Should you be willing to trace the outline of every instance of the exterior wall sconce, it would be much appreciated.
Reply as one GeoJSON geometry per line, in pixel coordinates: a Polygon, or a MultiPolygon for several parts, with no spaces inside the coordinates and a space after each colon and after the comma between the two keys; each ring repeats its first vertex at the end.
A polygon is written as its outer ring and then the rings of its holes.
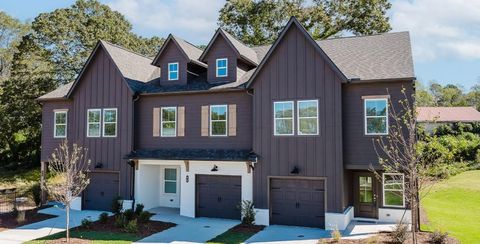
{"type": "Polygon", "coordinates": [[[299,174],[300,171],[298,167],[296,166],[295,166],[290,173],[293,174],[299,174]]]}
{"type": "Polygon", "coordinates": [[[95,165],[95,169],[99,169],[103,168],[103,164],[99,162],[98,161],[95,165]]]}
{"type": "Polygon", "coordinates": [[[190,182],[189,181],[189,175],[186,175],[186,183],[190,182]]]}
{"type": "Polygon", "coordinates": [[[216,165],[215,164],[211,170],[213,172],[219,171],[218,170],[218,166],[216,165]]]}

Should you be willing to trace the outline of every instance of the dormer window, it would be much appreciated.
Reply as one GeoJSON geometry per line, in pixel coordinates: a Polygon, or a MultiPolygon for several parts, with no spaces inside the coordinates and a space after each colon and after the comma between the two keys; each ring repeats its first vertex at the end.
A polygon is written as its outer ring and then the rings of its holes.
{"type": "Polygon", "coordinates": [[[179,64],[177,63],[169,63],[168,66],[168,79],[169,81],[173,80],[177,80],[179,79],[178,74],[178,68],[179,64]]]}
{"type": "Polygon", "coordinates": [[[226,58],[222,58],[220,59],[216,59],[216,77],[227,77],[228,75],[228,59],[226,58]]]}

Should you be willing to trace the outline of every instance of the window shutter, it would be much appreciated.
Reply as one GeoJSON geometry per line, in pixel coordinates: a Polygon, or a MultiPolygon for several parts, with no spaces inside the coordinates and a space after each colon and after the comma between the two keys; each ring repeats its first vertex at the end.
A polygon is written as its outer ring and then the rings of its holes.
{"type": "Polygon", "coordinates": [[[183,106],[179,106],[177,109],[177,114],[178,112],[177,119],[177,136],[179,137],[183,137],[185,134],[185,107],[183,106]]]}
{"type": "Polygon", "coordinates": [[[231,136],[236,136],[237,126],[237,118],[236,114],[237,106],[236,104],[230,104],[228,107],[228,135],[231,136]]]}
{"type": "Polygon", "coordinates": [[[209,134],[209,106],[202,106],[201,109],[201,136],[208,136],[209,134]]]}
{"type": "Polygon", "coordinates": [[[153,137],[159,137],[160,135],[160,108],[156,107],[154,108],[153,109],[153,137]]]}

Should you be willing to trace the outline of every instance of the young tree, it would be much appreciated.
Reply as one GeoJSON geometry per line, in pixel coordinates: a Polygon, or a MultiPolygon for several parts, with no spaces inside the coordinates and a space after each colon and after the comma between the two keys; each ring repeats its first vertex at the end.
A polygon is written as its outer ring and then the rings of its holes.
{"type": "Polygon", "coordinates": [[[70,234],[69,228],[70,226],[70,210],[71,204],[75,198],[79,196],[86,188],[90,182],[88,176],[90,161],[87,156],[87,149],[77,145],[78,144],[74,144],[71,150],[67,140],[64,140],[54,151],[49,162],[48,169],[57,180],[53,183],[45,183],[43,187],[48,193],[53,200],[60,202],[65,205],[66,211],[66,235],[67,243],[69,242],[70,234]]]}
{"type": "MultiPolygon", "coordinates": [[[[418,135],[417,131],[416,112],[416,104],[413,96],[409,97],[406,93],[405,88],[401,90],[405,97],[396,104],[392,101],[389,102],[389,135],[374,139],[374,147],[379,158],[380,170],[376,169],[372,166],[372,170],[375,174],[377,179],[382,180],[382,173],[402,173],[404,178],[404,196],[406,204],[411,210],[412,238],[413,243],[417,243],[416,233],[419,229],[419,207],[420,199],[423,198],[428,191],[423,191],[426,186],[431,186],[431,180],[427,173],[428,164],[426,162],[427,154],[418,149],[417,141],[421,139],[418,135]]],[[[400,180],[393,177],[392,181],[400,180]]],[[[435,160],[430,157],[429,160],[435,160]]]]}

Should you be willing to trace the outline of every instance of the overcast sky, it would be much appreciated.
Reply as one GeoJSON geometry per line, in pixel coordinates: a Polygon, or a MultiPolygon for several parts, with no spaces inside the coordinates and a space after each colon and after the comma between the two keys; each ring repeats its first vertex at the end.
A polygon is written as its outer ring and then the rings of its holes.
{"type": "MultiPolygon", "coordinates": [[[[393,31],[410,31],[414,55],[415,71],[417,78],[425,83],[435,80],[444,84],[449,83],[459,84],[466,88],[480,82],[480,0],[391,0],[393,5],[389,14],[393,31]]],[[[133,24],[134,32],[143,36],[161,36],[166,37],[170,32],[196,44],[207,44],[217,26],[218,10],[224,5],[224,0],[99,0],[125,15],[129,21],[133,24]]],[[[0,9],[21,20],[33,19],[38,13],[50,11],[56,8],[66,7],[72,4],[75,0],[1,0],[0,9]]]]}

